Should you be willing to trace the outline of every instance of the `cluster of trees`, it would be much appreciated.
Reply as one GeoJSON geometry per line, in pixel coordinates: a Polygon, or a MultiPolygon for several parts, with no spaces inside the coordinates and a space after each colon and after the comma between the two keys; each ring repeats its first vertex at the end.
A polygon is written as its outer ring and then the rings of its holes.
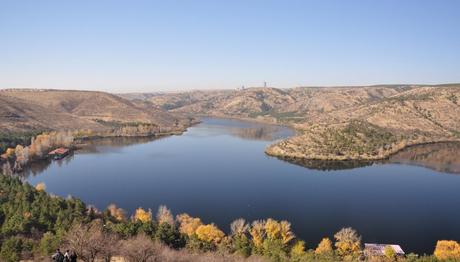
{"type": "Polygon", "coordinates": [[[39,134],[43,132],[41,131],[16,132],[13,133],[9,132],[2,132],[0,129],[0,153],[5,151],[9,148],[13,148],[17,145],[19,144],[24,145],[29,145],[32,137],[34,137],[39,134]]]}
{"type": "Polygon", "coordinates": [[[73,144],[74,140],[74,134],[70,131],[52,131],[54,132],[43,133],[31,138],[31,141],[29,145],[25,146],[18,144],[13,148],[7,148],[5,152],[1,156],[2,159],[5,159],[2,169],[4,174],[8,174],[22,169],[29,161],[42,158],[46,156],[49,151],[55,148],[60,147],[69,147],[73,144]]]}
{"type": "MultiPolygon", "coordinates": [[[[313,249],[308,249],[305,242],[295,237],[289,222],[271,219],[259,220],[249,223],[242,219],[238,219],[231,223],[229,235],[213,224],[205,224],[201,219],[184,213],[174,217],[171,210],[161,205],[155,215],[149,210],[138,208],[131,217],[127,217],[126,212],[113,204],[101,212],[93,207],[86,206],[80,200],[69,197],[65,199],[47,194],[43,183],[33,187],[12,176],[0,175],[0,261],[17,261],[21,259],[47,260],[56,248],[75,250],[81,260],[90,262],[99,259],[107,261],[116,256],[122,257],[127,261],[220,261],[337,261],[362,259],[361,238],[356,231],[350,228],[345,228],[336,233],[333,239],[325,238],[313,249]]],[[[399,258],[389,249],[385,251],[385,257],[380,258],[389,261],[431,261],[460,259],[460,244],[454,241],[439,241],[434,256],[421,257],[415,256],[399,258]]]]}
{"type": "Polygon", "coordinates": [[[339,155],[355,155],[353,154],[361,155],[365,154],[370,155],[384,155],[386,151],[391,150],[391,146],[400,140],[398,137],[389,131],[365,121],[359,120],[352,120],[344,127],[339,129],[335,128],[327,128],[325,132],[322,133],[322,148],[329,153],[339,155]]]}

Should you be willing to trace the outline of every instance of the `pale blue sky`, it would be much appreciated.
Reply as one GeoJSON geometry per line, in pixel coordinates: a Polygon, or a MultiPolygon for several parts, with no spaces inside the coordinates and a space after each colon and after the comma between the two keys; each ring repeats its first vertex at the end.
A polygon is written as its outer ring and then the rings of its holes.
{"type": "Polygon", "coordinates": [[[114,92],[182,90],[189,89],[224,88],[259,85],[266,81],[272,86],[284,88],[302,85],[360,85],[386,83],[437,83],[460,82],[460,1],[436,0],[429,1],[415,0],[350,1],[340,0],[296,1],[244,0],[218,1],[186,1],[90,0],[86,1],[0,0],[0,88],[20,87],[104,90],[114,92]]]}

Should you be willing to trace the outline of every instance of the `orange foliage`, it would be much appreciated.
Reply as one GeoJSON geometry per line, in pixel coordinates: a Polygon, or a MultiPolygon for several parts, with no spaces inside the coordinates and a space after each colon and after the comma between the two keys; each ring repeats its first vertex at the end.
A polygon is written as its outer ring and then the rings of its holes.
{"type": "Polygon", "coordinates": [[[437,244],[434,253],[437,259],[442,260],[451,260],[455,261],[460,260],[460,245],[458,242],[454,241],[445,240],[441,240],[437,242],[437,244]]]}
{"type": "Polygon", "coordinates": [[[207,242],[211,242],[216,244],[220,242],[221,242],[225,235],[224,233],[213,224],[208,224],[210,225],[200,225],[196,230],[196,234],[199,239],[207,242]]]}
{"type": "Polygon", "coordinates": [[[197,228],[203,224],[199,218],[194,218],[185,213],[177,216],[177,221],[178,221],[180,225],[179,229],[181,233],[191,236],[196,233],[197,228]]]}
{"type": "Polygon", "coordinates": [[[134,220],[137,221],[144,222],[142,223],[149,222],[152,220],[152,213],[150,209],[147,211],[141,208],[137,208],[134,215],[134,220]]]}
{"type": "Polygon", "coordinates": [[[317,248],[315,250],[315,254],[321,255],[325,254],[329,254],[333,252],[332,241],[328,238],[323,238],[321,242],[319,243],[317,248]]]}

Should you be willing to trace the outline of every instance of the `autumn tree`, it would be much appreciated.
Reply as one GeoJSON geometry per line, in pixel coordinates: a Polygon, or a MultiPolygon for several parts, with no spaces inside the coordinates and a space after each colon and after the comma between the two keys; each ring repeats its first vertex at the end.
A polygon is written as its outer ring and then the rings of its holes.
{"type": "Polygon", "coordinates": [[[390,245],[386,245],[388,246],[385,246],[384,250],[384,254],[387,259],[391,261],[395,260],[396,258],[396,252],[392,246],[390,245]]]}
{"type": "Polygon", "coordinates": [[[263,220],[257,220],[253,222],[251,227],[249,231],[250,234],[254,245],[256,249],[262,248],[261,247],[262,245],[266,235],[265,226],[265,221],[263,220]]]}
{"type": "Polygon", "coordinates": [[[353,256],[358,255],[361,249],[361,238],[355,230],[349,227],[347,228],[343,228],[333,236],[336,240],[335,246],[336,246],[338,254],[342,256],[353,256]]]}
{"type": "Polygon", "coordinates": [[[292,258],[301,258],[304,254],[305,256],[305,242],[301,240],[299,240],[292,246],[290,254],[292,258]]]}
{"type": "Polygon", "coordinates": [[[126,220],[126,213],[123,209],[119,208],[114,204],[110,204],[107,208],[107,210],[110,216],[114,218],[118,221],[122,221],[126,220]]]}
{"type": "Polygon", "coordinates": [[[232,222],[230,226],[231,231],[231,235],[230,235],[234,252],[235,252],[246,257],[250,255],[251,253],[251,244],[247,235],[250,227],[246,222],[244,219],[240,218],[232,222]]]}
{"type": "Polygon", "coordinates": [[[139,221],[143,223],[150,222],[152,219],[152,213],[150,209],[148,210],[147,211],[140,207],[138,209],[137,208],[133,217],[134,222],[135,221],[139,221]]]}
{"type": "Polygon", "coordinates": [[[179,231],[183,234],[188,235],[186,236],[190,237],[194,234],[195,234],[197,228],[202,225],[201,219],[192,217],[185,213],[183,214],[177,215],[176,220],[178,221],[179,225],[179,231]]]}
{"type": "Polygon", "coordinates": [[[196,234],[198,238],[198,239],[211,243],[217,244],[222,241],[222,240],[225,235],[224,233],[213,224],[209,224],[207,225],[200,225],[196,230],[196,234]]]}
{"type": "Polygon", "coordinates": [[[331,255],[333,252],[332,241],[328,238],[323,238],[316,249],[315,250],[315,254],[318,255],[331,255]]]}
{"type": "Polygon", "coordinates": [[[159,224],[166,223],[170,225],[174,225],[174,218],[171,211],[165,206],[163,205],[161,205],[158,210],[156,218],[158,223],[159,224]]]}
{"type": "Polygon", "coordinates": [[[435,257],[440,260],[445,260],[456,261],[460,260],[460,245],[459,243],[455,241],[443,240],[438,240],[436,246],[434,253],[435,257]]]}
{"type": "Polygon", "coordinates": [[[46,186],[44,182],[41,182],[39,183],[35,186],[35,189],[38,191],[44,191],[46,190],[46,186]]]}

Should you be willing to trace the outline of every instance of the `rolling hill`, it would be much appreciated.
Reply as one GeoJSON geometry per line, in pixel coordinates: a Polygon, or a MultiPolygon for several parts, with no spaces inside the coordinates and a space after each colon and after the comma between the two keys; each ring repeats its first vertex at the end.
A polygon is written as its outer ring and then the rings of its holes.
{"type": "Polygon", "coordinates": [[[0,90],[0,127],[3,132],[16,132],[36,130],[64,130],[87,129],[98,131],[104,131],[120,125],[147,124],[167,128],[181,128],[188,125],[188,120],[174,115],[163,110],[145,106],[141,103],[136,103],[112,94],[102,92],[80,91],[11,89],[11,90],[0,90]]]}
{"type": "Polygon", "coordinates": [[[281,157],[329,160],[374,159],[384,158],[410,145],[444,141],[458,141],[460,132],[460,84],[448,84],[444,85],[385,85],[354,87],[300,87],[288,89],[266,88],[252,88],[236,90],[192,91],[193,92],[145,94],[137,97],[132,101],[142,101],[152,107],[185,114],[243,118],[250,118],[256,120],[290,125],[297,130],[297,135],[268,147],[266,153],[281,157]]]}

